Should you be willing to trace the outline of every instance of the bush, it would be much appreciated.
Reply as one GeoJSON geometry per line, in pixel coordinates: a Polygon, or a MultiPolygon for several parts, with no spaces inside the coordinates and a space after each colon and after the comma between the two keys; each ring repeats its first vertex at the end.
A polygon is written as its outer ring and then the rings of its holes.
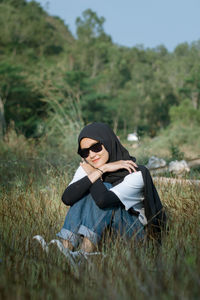
{"type": "Polygon", "coordinates": [[[200,124],[200,110],[195,109],[192,105],[190,100],[186,99],[178,106],[172,106],[170,109],[169,113],[172,125],[177,123],[186,124],[190,126],[191,126],[191,123],[195,125],[196,123],[196,125],[200,124]]]}
{"type": "Polygon", "coordinates": [[[172,142],[171,142],[170,146],[169,149],[170,147],[170,152],[171,156],[170,159],[173,160],[177,160],[179,161],[183,159],[184,157],[184,153],[180,151],[179,147],[172,142]]]}

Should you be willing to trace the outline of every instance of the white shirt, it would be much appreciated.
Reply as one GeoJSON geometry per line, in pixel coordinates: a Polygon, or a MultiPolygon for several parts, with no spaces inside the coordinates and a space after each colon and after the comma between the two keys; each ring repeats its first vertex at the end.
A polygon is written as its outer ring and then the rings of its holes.
{"type": "Polygon", "coordinates": [[[144,194],[143,196],[144,183],[141,171],[137,171],[139,172],[134,172],[126,176],[122,182],[115,186],[110,189],[110,191],[114,192],[118,197],[120,200],[124,205],[126,210],[132,208],[140,213],[138,217],[140,221],[143,225],[147,225],[147,220],[145,216],[144,209],[144,194]]]}
{"type": "MultiPolygon", "coordinates": [[[[140,213],[138,217],[140,221],[143,225],[147,225],[147,221],[144,210],[144,197],[143,193],[144,183],[141,171],[137,171],[139,172],[134,172],[126,176],[122,182],[115,186],[110,189],[110,191],[111,191],[116,194],[116,195],[124,205],[126,210],[130,209],[132,206],[132,208],[140,213]]],[[[69,185],[81,179],[86,176],[88,175],[80,165],[69,185]]]]}
{"type": "Polygon", "coordinates": [[[69,184],[69,185],[81,179],[86,176],[87,176],[87,174],[84,169],[80,166],[79,166],[75,173],[73,178],[72,180],[69,184]]]}

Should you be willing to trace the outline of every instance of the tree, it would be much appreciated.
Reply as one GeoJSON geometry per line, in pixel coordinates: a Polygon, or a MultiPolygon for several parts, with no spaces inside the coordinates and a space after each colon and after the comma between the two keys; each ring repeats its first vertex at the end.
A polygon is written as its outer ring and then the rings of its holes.
{"type": "Polygon", "coordinates": [[[170,109],[170,117],[172,124],[179,123],[181,123],[185,125],[191,126],[191,124],[193,124],[200,125],[200,111],[195,109],[192,105],[190,100],[189,99],[185,99],[179,106],[172,106],[170,109]]]}
{"type": "Polygon", "coordinates": [[[106,107],[104,103],[106,99],[106,95],[97,92],[94,86],[98,83],[98,78],[94,79],[90,78],[85,72],[79,71],[66,72],[65,81],[67,83],[66,90],[66,96],[71,97],[73,101],[73,105],[74,105],[79,115],[80,121],[84,121],[84,123],[87,123],[95,121],[104,121],[107,116],[106,107]]]}
{"type": "Polygon", "coordinates": [[[111,38],[105,34],[103,27],[105,20],[103,17],[98,17],[96,13],[89,9],[85,11],[84,10],[82,18],[78,17],[76,21],[77,31],[76,29],[78,39],[77,42],[77,46],[78,58],[80,66],[79,66],[82,71],[86,71],[89,74],[94,78],[99,72],[103,70],[108,58],[108,48],[111,44],[111,38]]]}
{"type": "Polygon", "coordinates": [[[191,102],[195,110],[199,108],[200,94],[200,66],[198,63],[196,66],[195,64],[190,74],[185,80],[183,86],[180,90],[181,94],[183,94],[190,99],[191,99],[191,102]]]}
{"type": "Polygon", "coordinates": [[[17,8],[26,6],[27,4],[28,3],[24,0],[0,0],[0,3],[8,4],[12,6],[17,8]]]}
{"type": "Polygon", "coordinates": [[[30,84],[27,83],[21,66],[15,65],[5,61],[0,64],[0,87],[1,109],[1,127],[5,129],[5,122],[8,123],[12,120],[15,122],[16,129],[17,129],[23,132],[28,136],[33,135],[38,121],[44,113],[42,112],[43,104],[40,100],[41,95],[37,94],[33,90],[30,84]]]}
{"type": "Polygon", "coordinates": [[[19,4],[14,5],[15,1],[13,2],[10,0],[7,5],[0,3],[0,49],[3,48],[3,50],[15,55],[26,54],[27,56],[31,54],[35,57],[46,55],[57,55],[63,51],[64,45],[67,41],[66,37],[70,35],[68,29],[64,24],[60,25],[60,22],[56,18],[48,17],[46,13],[37,2],[33,1],[30,2],[25,5],[19,4]],[[57,26],[61,30],[57,31],[57,26]],[[65,29],[63,33],[61,27],[65,29]]]}

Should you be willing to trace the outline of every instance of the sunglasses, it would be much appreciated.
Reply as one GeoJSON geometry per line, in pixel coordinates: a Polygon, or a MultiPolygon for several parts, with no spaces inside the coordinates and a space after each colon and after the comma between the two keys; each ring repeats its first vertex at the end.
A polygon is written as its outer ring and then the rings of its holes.
{"type": "Polygon", "coordinates": [[[88,148],[80,149],[79,148],[78,154],[83,158],[87,158],[89,155],[90,149],[93,152],[97,153],[101,151],[102,149],[102,143],[98,142],[99,143],[94,144],[88,148]]]}

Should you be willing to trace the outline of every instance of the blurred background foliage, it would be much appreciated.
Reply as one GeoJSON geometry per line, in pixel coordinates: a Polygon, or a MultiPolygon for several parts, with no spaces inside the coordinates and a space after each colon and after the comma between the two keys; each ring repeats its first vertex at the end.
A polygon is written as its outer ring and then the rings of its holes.
{"type": "MultiPolygon", "coordinates": [[[[105,33],[103,25],[106,20],[89,9],[83,12],[82,16],[76,19],[77,32],[76,39],[71,33],[61,18],[49,16],[36,1],[27,2],[23,0],[0,0],[0,126],[1,140],[5,139],[6,134],[11,126],[19,133],[28,138],[51,140],[55,145],[64,139],[69,132],[78,132],[82,125],[94,121],[107,122],[121,138],[126,137],[128,132],[137,131],[139,135],[154,138],[160,135],[165,136],[186,128],[188,134],[196,132],[200,124],[200,111],[199,107],[200,89],[200,40],[191,44],[185,43],[178,45],[173,52],[169,52],[163,44],[153,49],[146,49],[141,46],[129,48],[114,44],[111,37],[105,33]]],[[[199,137],[195,135],[193,142],[199,144],[199,137]]],[[[189,143],[187,137],[183,143],[189,143]]]]}

